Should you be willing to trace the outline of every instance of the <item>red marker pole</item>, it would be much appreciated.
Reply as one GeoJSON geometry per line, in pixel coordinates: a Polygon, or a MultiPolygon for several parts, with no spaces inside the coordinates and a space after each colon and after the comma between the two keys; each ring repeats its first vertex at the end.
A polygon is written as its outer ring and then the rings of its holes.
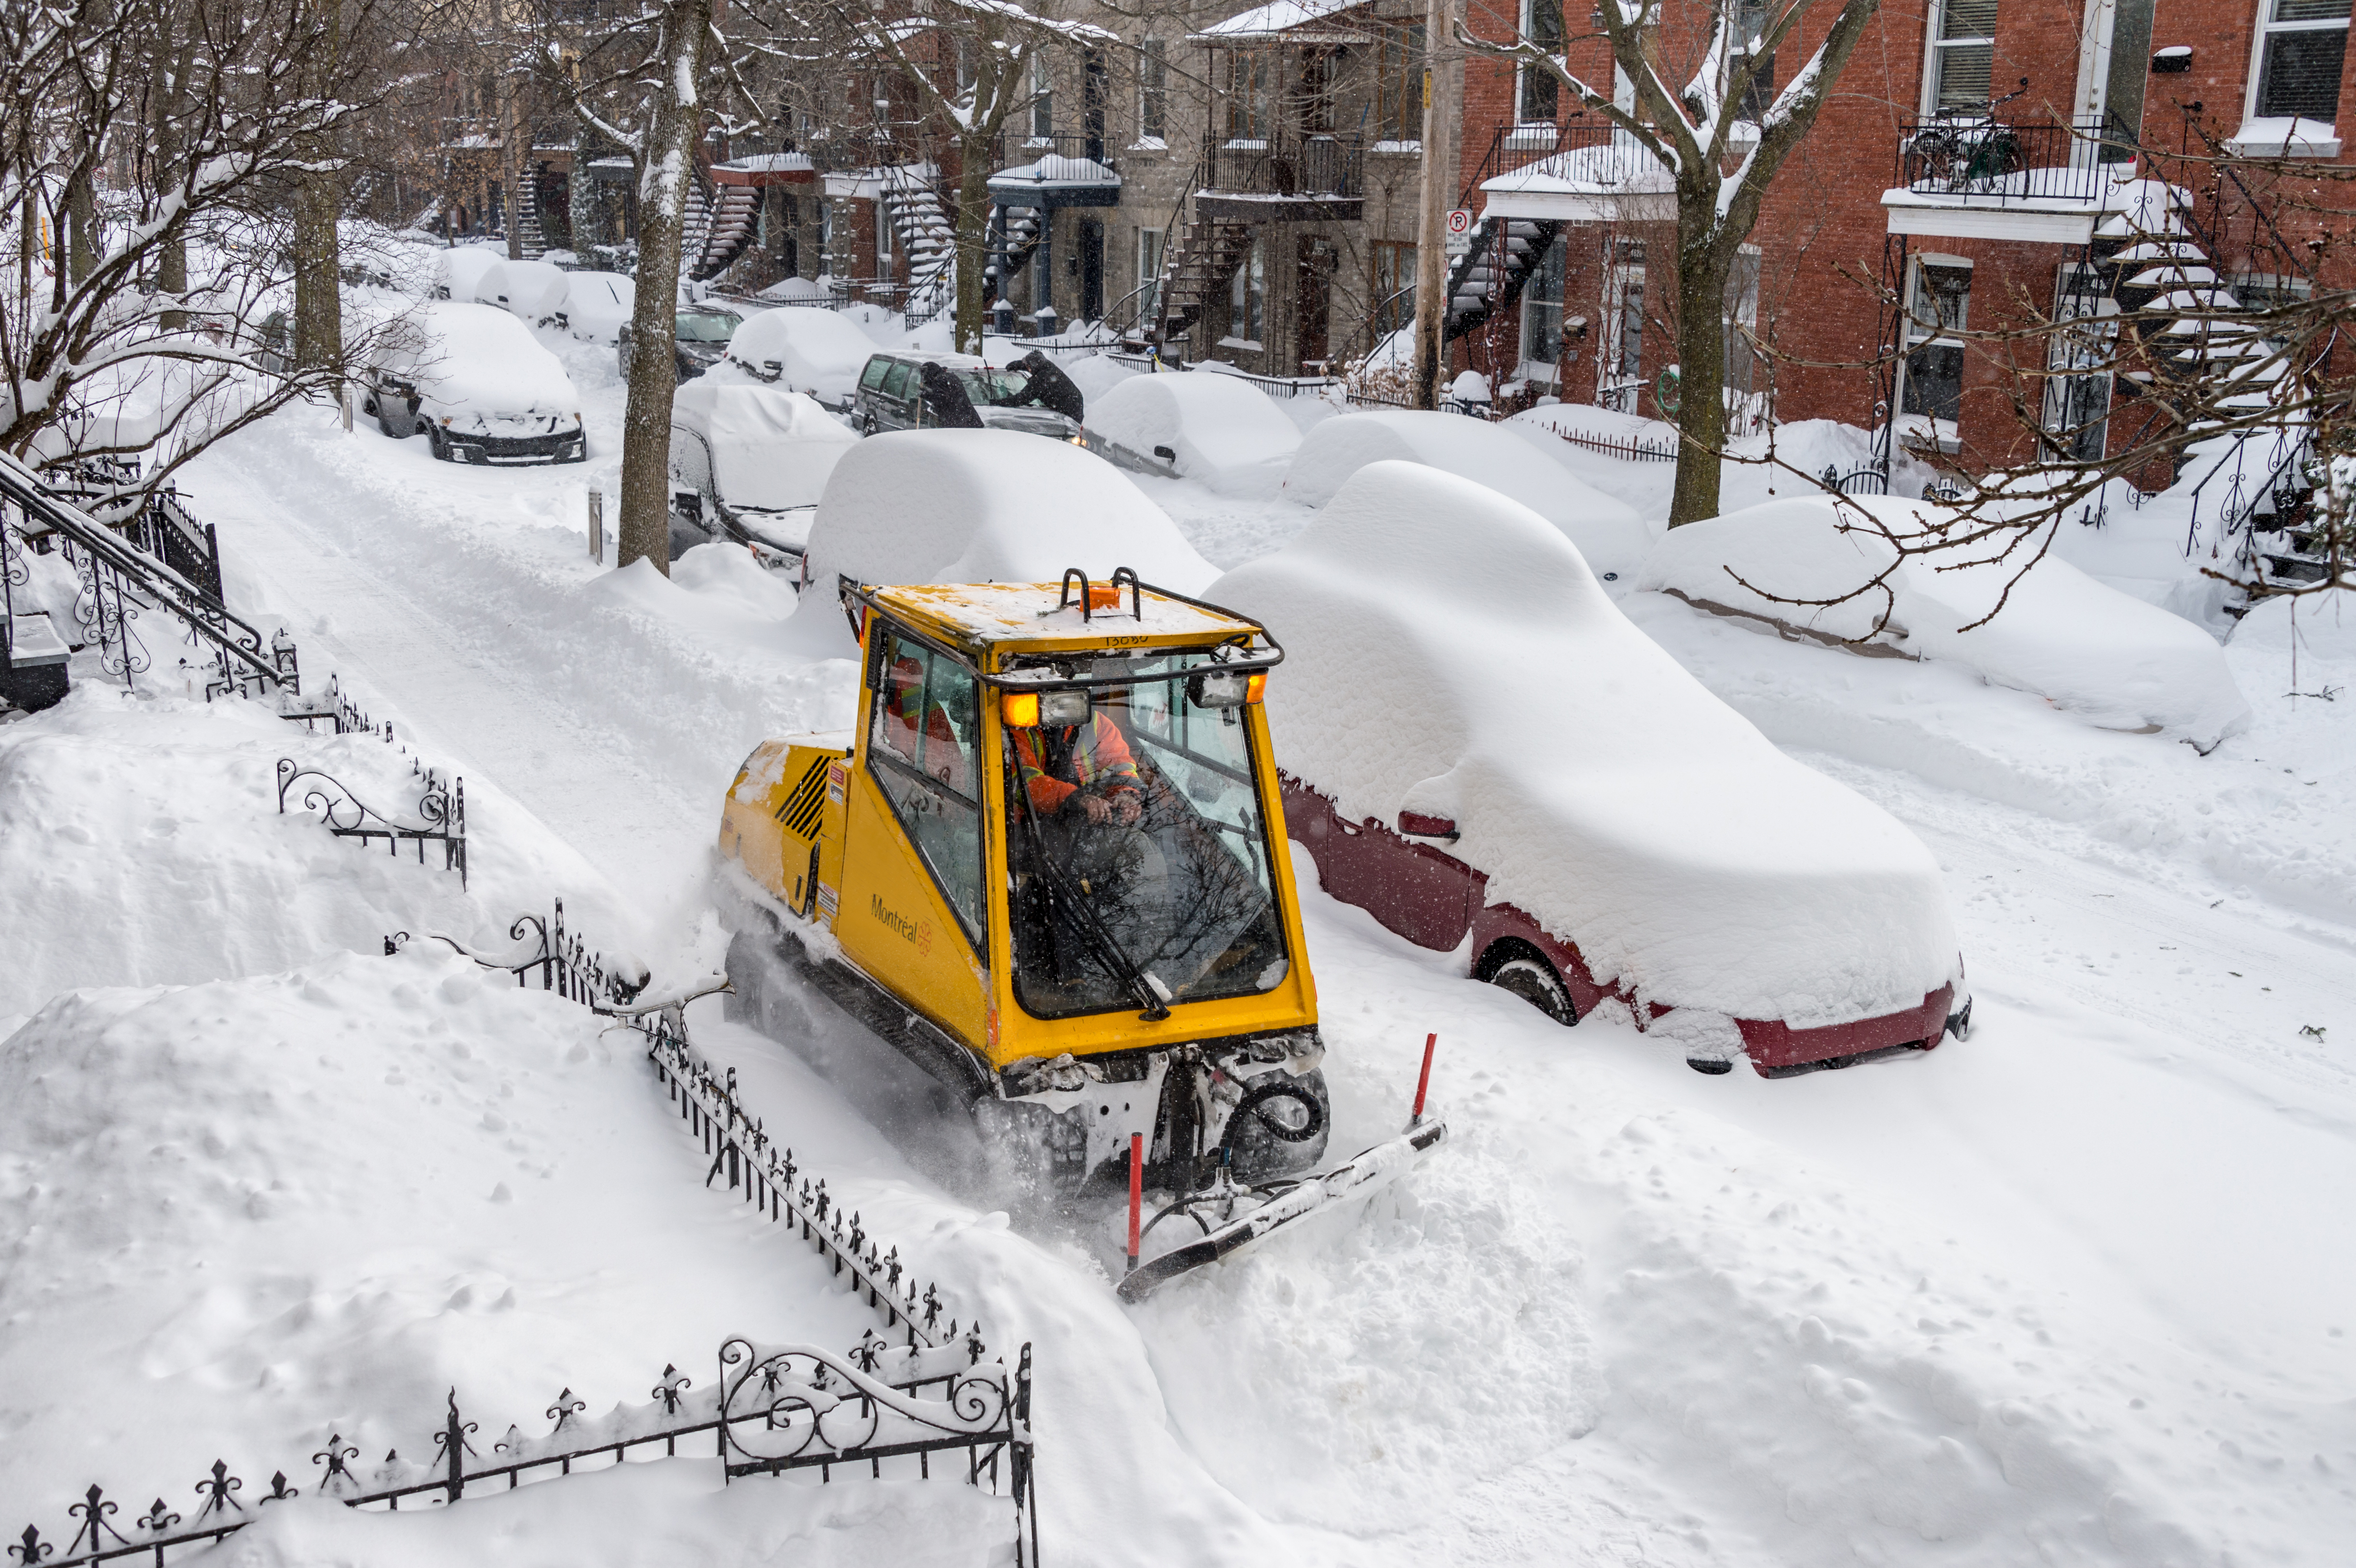
{"type": "Polygon", "coordinates": [[[1428,1037],[1413,1106],[1410,1127],[1419,1125],[1422,1120],[1437,1034],[1430,1033],[1428,1037]]]}
{"type": "Polygon", "coordinates": [[[1141,1133],[1132,1133],[1129,1178],[1129,1218],[1127,1269],[1132,1272],[1138,1265],[1140,1254],[1143,1138],[1141,1133]]]}

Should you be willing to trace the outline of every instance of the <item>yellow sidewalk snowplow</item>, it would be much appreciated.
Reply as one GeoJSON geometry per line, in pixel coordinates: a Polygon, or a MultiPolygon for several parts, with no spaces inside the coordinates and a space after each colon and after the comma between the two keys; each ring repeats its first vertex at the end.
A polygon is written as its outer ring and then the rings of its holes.
{"type": "Polygon", "coordinates": [[[720,836],[739,1011],[755,1011],[779,959],[956,1092],[994,1142],[1057,1188],[1073,1189],[1100,1169],[1126,1170],[1134,1134],[1154,1182],[1193,1190],[1215,1165],[1247,1182],[1311,1167],[1323,1157],[1329,1117],[1315,1000],[1284,838],[1282,805],[1260,695],[1283,650],[1259,624],[1119,572],[1108,585],[1072,571],[1060,582],[840,588],[862,645],[862,681],[855,730],[766,741],[749,756],[728,794],[720,836]]]}

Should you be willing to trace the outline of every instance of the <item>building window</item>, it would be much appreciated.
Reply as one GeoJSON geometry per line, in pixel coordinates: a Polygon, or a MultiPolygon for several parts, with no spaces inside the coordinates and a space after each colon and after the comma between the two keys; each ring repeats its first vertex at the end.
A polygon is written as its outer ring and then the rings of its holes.
{"type": "Polygon", "coordinates": [[[889,280],[893,272],[894,229],[889,211],[890,203],[885,199],[879,198],[873,204],[876,260],[878,280],[889,280]]]}
{"type": "Polygon", "coordinates": [[[1757,389],[1754,384],[1756,355],[1751,340],[1757,328],[1762,257],[1760,251],[1747,247],[1739,252],[1726,284],[1723,316],[1722,377],[1727,392],[1735,397],[1749,397],[1757,389]]]}
{"type": "Polygon", "coordinates": [[[1606,280],[1602,347],[1598,361],[1598,403],[1622,412],[1635,413],[1643,384],[1643,338],[1645,322],[1644,246],[1639,241],[1620,241],[1606,280]]]}
{"type": "Polygon", "coordinates": [[[1147,323],[1159,317],[1159,291],[1163,264],[1165,230],[1140,228],[1136,234],[1136,279],[1141,294],[1138,319],[1147,323]]]}
{"type": "MultiPolygon", "coordinates": [[[[1552,72],[1525,65],[1517,67],[1517,118],[1524,123],[1552,122],[1557,114],[1559,81],[1552,72]]],[[[1561,0],[1521,0],[1521,31],[1525,39],[1554,56],[1562,53],[1564,34],[1561,0]]]]}
{"type": "Polygon", "coordinates": [[[1739,119],[1756,124],[1763,122],[1766,110],[1773,103],[1776,93],[1775,55],[1763,45],[1770,19],[1767,0],[1737,0],[1734,16],[1735,52],[1750,58],[1752,71],[1739,113],[1739,119]]]}
{"type": "Polygon", "coordinates": [[[1166,42],[1157,38],[1148,38],[1141,44],[1139,63],[1139,136],[1141,141],[1163,142],[1167,133],[1167,74],[1166,42]]]}
{"type": "Polygon", "coordinates": [[[1990,101],[1997,0],[1942,0],[1938,27],[1933,37],[1933,107],[1936,112],[1984,108],[1990,101]]]}
{"type": "Polygon", "coordinates": [[[1299,101],[1296,114],[1292,118],[1303,133],[1314,134],[1331,133],[1335,129],[1335,100],[1336,50],[1319,47],[1304,49],[1300,59],[1299,101]]]}
{"type": "Polygon", "coordinates": [[[1033,54],[1031,64],[1031,135],[1035,140],[1044,140],[1053,137],[1054,126],[1052,83],[1048,61],[1044,51],[1033,54]]]}
{"type": "Polygon", "coordinates": [[[1952,335],[1966,328],[1972,276],[1971,262],[1960,258],[1924,256],[1915,261],[1904,327],[1907,350],[1903,363],[1904,383],[1901,411],[1916,421],[1931,421],[1931,429],[1910,431],[1909,436],[1932,436],[1938,445],[1952,450],[1955,444],[1964,375],[1964,345],[1952,335]]]}
{"type": "Polygon", "coordinates": [[[2064,327],[2049,340],[2049,369],[2053,372],[2045,384],[2043,421],[2054,455],[2081,462],[2099,462],[2104,453],[2113,384],[2111,370],[2118,307],[2096,268],[2082,263],[2063,263],[2058,271],[2053,320],[2064,327]]]}
{"type": "Polygon", "coordinates": [[[1238,266],[1231,285],[1229,340],[1244,347],[1258,347],[1262,344],[1265,321],[1265,273],[1263,240],[1256,237],[1243,262],[1238,266]]]}
{"type": "Polygon", "coordinates": [[[1516,373],[1519,379],[1553,387],[1563,351],[1563,305],[1568,238],[1559,233],[1546,249],[1525,283],[1522,300],[1520,361],[1516,373]]]}
{"type": "Polygon", "coordinates": [[[2261,25],[2254,112],[2260,118],[2303,118],[2327,123],[2335,122],[2351,12],[2350,0],[2266,0],[2261,25]]]}
{"type": "Polygon", "coordinates": [[[1226,52],[1225,80],[1226,137],[1231,141],[1258,141],[1268,137],[1270,122],[1269,87],[1273,51],[1258,49],[1233,49],[1226,52]]]}
{"type": "Polygon", "coordinates": [[[1371,290],[1373,327],[1378,335],[1388,335],[1412,324],[1417,268],[1417,246],[1410,243],[1375,240],[1370,246],[1373,271],[1371,290]]]}
{"type": "Polygon", "coordinates": [[[1379,37],[1376,76],[1376,119],[1378,139],[1398,144],[1419,143],[1422,130],[1424,30],[1420,25],[1384,28],[1379,37]]]}

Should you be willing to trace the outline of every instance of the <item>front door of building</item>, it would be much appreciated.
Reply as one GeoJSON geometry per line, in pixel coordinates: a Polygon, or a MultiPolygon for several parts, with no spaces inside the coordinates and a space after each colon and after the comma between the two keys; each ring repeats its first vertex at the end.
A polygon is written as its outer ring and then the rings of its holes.
{"type": "Polygon", "coordinates": [[[1100,219],[1084,219],[1078,224],[1080,265],[1081,269],[1080,318],[1088,321],[1100,319],[1104,311],[1104,229],[1100,219]]]}
{"type": "Polygon", "coordinates": [[[1332,285],[1339,256],[1331,240],[1306,235],[1298,240],[1296,283],[1296,339],[1301,368],[1304,373],[1320,373],[1331,356],[1330,334],[1332,285]]]}

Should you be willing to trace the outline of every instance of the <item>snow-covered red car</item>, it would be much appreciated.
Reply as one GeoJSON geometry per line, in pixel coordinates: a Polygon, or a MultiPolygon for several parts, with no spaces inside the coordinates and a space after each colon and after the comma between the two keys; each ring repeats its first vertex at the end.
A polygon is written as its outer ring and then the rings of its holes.
{"type": "Polygon", "coordinates": [[[1463,954],[1472,976],[1511,989],[1568,1025],[1598,1009],[1623,1009],[1648,1036],[1668,1038],[1697,1070],[1723,1072],[1741,1055],[1769,1076],[1934,1045],[1969,1024],[1962,963],[1939,864],[1906,827],[1854,792],[1788,758],[1622,616],[1562,531],[1524,507],[1469,480],[1408,462],[1379,461],[1354,473],[1318,517],[1283,549],[1226,574],[1205,596],[1284,625],[1286,680],[1269,683],[1269,716],[1286,788],[1288,831],[1315,859],[1323,888],[1424,947],[1463,954]]]}

